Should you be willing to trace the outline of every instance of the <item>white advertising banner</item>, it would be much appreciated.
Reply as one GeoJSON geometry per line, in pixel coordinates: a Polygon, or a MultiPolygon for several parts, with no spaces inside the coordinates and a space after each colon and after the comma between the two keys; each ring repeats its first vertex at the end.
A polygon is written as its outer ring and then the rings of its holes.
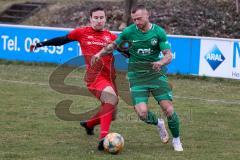
{"type": "Polygon", "coordinates": [[[207,39],[203,39],[201,40],[200,49],[200,56],[199,71],[199,75],[203,75],[213,77],[219,77],[236,79],[240,79],[240,42],[235,41],[221,40],[207,39]]]}

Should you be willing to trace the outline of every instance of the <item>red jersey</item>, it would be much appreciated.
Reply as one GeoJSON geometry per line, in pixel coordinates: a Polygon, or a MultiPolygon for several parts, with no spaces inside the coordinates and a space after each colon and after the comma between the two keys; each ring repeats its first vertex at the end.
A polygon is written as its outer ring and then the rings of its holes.
{"type": "Polygon", "coordinates": [[[112,54],[107,55],[102,57],[101,58],[98,62],[91,67],[90,63],[92,56],[99,52],[100,50],[108,44],[114,41],[117,37],[116,35],[107,30],[97,31],[95,30],[91,27],[81,27],[83,28],[79,28],[75,29],[68,34],[68,38],[72,40],[75,40],[79,42],[81,47],[82,53],[85,59],[86,66],[87,72],[87,80],[86,80],[88,83],[97,79],[97,76],[104,77],[110,80],[114,75],[115,77],[114,62],[114,58],[112,54]]]}

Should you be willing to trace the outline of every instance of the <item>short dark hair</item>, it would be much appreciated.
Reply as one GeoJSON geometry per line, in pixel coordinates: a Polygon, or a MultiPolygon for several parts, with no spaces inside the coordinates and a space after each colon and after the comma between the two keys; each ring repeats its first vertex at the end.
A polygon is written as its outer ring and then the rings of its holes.
{"type": "Polygon", "coordinates": [[[136,5],[131,8],[131,13],[134,13],[139,10],[146,10],[148,9],[144,6],[146,5],[140,4],[136,5]]]}
{"type": "Polygon", "coordinates": [[[89,13],[90,15],[90,17],[92,17],[92,13],[98,11],[104,11],[105,13],[105,9],[101,7],[94,7],[96,8],[92,8],[89,13]]]}

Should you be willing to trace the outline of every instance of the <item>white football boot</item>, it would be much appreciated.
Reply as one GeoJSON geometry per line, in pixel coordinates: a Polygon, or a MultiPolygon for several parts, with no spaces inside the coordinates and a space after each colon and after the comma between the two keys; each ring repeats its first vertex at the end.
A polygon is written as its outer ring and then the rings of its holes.
{"type": "Polygon", "coordinates": [[[183,151],[182,143],[180,142],[180,138],[179,137],[177,138],[173,138],[172,143],[174,150],[174,151],[178,151],[179,152],[183,151]]]}
{"type": "Polygon", "coordinates": [[[162,119],[158,119],[158,121],[157,128],[158,128],[161,141],[165,144],[168,143],[169,139],[169,136],[165,126],[164,120],[162,119]]]}

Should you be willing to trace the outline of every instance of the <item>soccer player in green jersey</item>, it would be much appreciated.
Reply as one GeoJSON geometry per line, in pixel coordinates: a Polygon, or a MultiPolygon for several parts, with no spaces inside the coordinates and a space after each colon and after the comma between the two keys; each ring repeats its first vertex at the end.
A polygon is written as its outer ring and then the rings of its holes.
{"type": "Polygon", "coordinates": [[[155,99],[161,107],[167,117],[168,122],[168,126],[170,130],[173,137],[172,144],[175,151],[183,151],[182,144],[180,140],[179,131],[179,118],[173,108],[172,97],[172,90],[168,83],[168,79],[165,72],[164,66],[170,63],[172,59],[172,54],[170,50],[170,45],[167,40],[166,34],[163,28],[155,24],[149,22],[149,13],[144,5],[138,5],[133,7],[131,11],[131,16],[134,23],[126,28],[124,30],[119,36],[115,42],[108,45],[92,58],[91,63],[95,63],[100,57],[108,54],[118,47],[121,48],[125,41],[130,43],[124,43],[129,45],[129,55],[128,74],[128,78],[130,85],[130,89],[132,100],[135,110],[140,118],[142,120],[148,124],[152,124],[157,126],[159,130],[161,139],[163,143],[167,143],[169,139],[168,133],[165,128],[164,122],[162,119],[158,119],[156,115],[152,112],[148,110],[148,100],[150,93],[152,94],[155,99]],[[161,51],[164,56],[160,59],[159,57],[161,51]]]}

